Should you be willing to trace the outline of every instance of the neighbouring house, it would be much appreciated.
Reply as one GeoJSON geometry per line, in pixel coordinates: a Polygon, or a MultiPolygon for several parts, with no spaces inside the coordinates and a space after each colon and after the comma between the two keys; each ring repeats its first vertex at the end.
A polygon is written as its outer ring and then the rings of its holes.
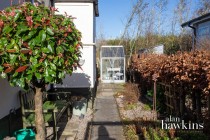
{"type": "Polygon", "coordinates": [[[83,44],[83,48],[81,50],[82,52],[82,56],[80,60],[81,65],[82,69],[79,68],[75,70],[71,76],[67,75],[66,76],[62,84],[57,84],[53,85],[53,88],[67,89],[73,93],[74,94],[82,94],[88,98],[89,99],[93,99],[96,92],[97,83],[96,68],[96,19],[99,15],[98,6],[98,0],[54,0],[54,4],[55,8],[57,8],[59,12],[56,14],[64,14],[66,13],[74,18],[74,22],[78,30],[81,31],[82,35],[82,39],[81,40],[83,44]]]}
{"type": "Polygon", "coordinates": [[[156,54],[160,54],[158,55],[163,54],[164,54],[164,45],[161,44],[156,46],[149,48],[151,49],[145,48],[139,49],[137,53],[138,54],[138,58],[143,58],[147,56],[147,54],[152,54],[150,53],[156,54]]]}
{"type": "Polygon", "coordinates": [[[210,37],[210,13],[208,13],[203,15],[186,22],[181,25],[183,29],[185,27],[191,27],[189,28],[193,29],[193,48],[195,49],[199,49],[208,47],[209,50],[208,44],[209,46],[210,44],[210,39],[209,41],[210,37]]]}
{"type": "Polygon", "coordinates": [[[152,53],[157,54],[163,54],[164,52],[164,45],[160,44],[161,45],[158,45],[154,47],[153,46],[152,53]]]}

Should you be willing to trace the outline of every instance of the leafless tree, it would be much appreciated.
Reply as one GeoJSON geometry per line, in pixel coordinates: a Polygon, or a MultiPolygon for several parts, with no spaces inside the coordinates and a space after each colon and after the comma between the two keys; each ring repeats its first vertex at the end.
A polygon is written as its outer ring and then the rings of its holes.
{"type": "MultiPolygon", "coordinates": [[[[187,16],[185,14],[187,6],[187,0],[179,0],[177,7],[175,8],[174,12],[176,16],[177,17],[173,17],[176,18],[178,22],[180,25],[186,20],[185,16],[187,16]]],[[[184,32],[184,28],[179,27],[181,30],[181,32],[184,32]]]]}
{"type": "Polygon", "coordinates": [[[210,12],[210,0],[199,0],[199,5],[200,3],[198,10],[197,8],[196,12],[199,16],[202,15],[203,15],[210,12]]]}
{"type": "Polygon", "coordinates": [[[162,26],[165,20],[164,19],[163,17],[162,19],[164,11],[166,11],[167,10],[168,0],[158,0],[155,2],[155,6],[157,7],[157,14],[158,20],[157,18],[158,22],[158,34],[161,34],[162,32],[162,26]]]}
{"type": "Polygon", "coordinates": [[[143,25],[142,27],[144,20],[144,10],[147,8],[148,4],[149,3],[146,3],[142,0],[138,0],[133,6],[132,11],[127,19],[123,33],[120,39],[119,45],[120,44],[122,44],[123,40],[127,40],[129,42],[127,42],[129,49],[128,64],[129,62],[132,54],[135,50],[135,44],[138,38],[142,31],[143,25]]]}
{"type": "Polygon", "coordinates": [[[192,0],[179,0],[177,6],[175,8],[174,13],[174,17],[173,21],[175,24],[178,23],[178,25],[173,27],[178,28],[179,36],[179,44],[180,48],[182,51],[187,50],[188,50],[189,46],[190,43],[191,45],[191,38],[188,33],[190,32],[187,32],[186,28],[181,28],[181,24],[187,21],[191,18],[190,15],[192,4],[192,0]],[[183,43],[184,42],[186,43],[183,43]]]}

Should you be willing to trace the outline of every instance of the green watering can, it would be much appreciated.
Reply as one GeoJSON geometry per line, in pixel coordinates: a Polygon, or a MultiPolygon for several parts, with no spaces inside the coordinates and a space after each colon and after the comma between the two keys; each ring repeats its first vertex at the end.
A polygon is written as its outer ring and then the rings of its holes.
{"type": "Polygon", "coordinates": [[[16,140],[35,140],[35,132],[31,129],[21,129],[17,131],[14,133],[14,135],[16,138],[16,140]]]}

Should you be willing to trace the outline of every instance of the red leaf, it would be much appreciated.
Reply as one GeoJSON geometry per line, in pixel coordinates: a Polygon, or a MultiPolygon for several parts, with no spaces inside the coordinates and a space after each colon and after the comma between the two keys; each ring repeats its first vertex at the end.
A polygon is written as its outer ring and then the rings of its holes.
{"type": "Polygon", "coordinates": [[[0,21],[0,27],[1,29],[4,25],[4,23],[1,19],[0,21]]]}
{"type": "Polygon", "coordinates": [[[13,69],[13,67],[9,67],[3,72],[7,73],[11,72],[13,69]]]}
{"type": "Polygon", "coordinates": [[[24,42],[23,45],[24,47],[29,48],[29,46],[27,42],[24,42]]]}
{"type": "Polygon", "coordinates": [[[16,50],[14,49],[8,49],[7,52],[12,53],[16,52],[16,50]]]}
{"type": "Polygon", "coordinates": [[[11,16],[14,17],[16,14],[14,10],[8,14],[11,16]]]}
{"type": "Polygon", "coordinates": [[[71,27],[68,27],[67,32],[72,32],[72,31],[71,27]]]}
{"type": "Polygon", "coordinates": [[[31,56],[33,53],[31,49],[29,53],[31,56]]]}
{"type": "Polygon", "coordinates": [[[48,19],[45,21],[46,25],[49,25],[50,24],[50,20],[48,19]]]}
{"type": "Polygon", "coordinates": [[[44,58],[41,58],[39,61],[39,63],[42,63],[44,60],[44,58]]]}
{"type": "Polygon", "coordinates": [[[64,35],[66,38],[68,34],[66,33],[64,35]]]}
{"type": "Polygon", "coordinates": [[[23,50],[19,51],[24,54],[26,54],[30,52],[32,50],[28,49],[23,50]]]}
{"type": "Polygon", "coordinates": [[[58,8],[52,7],[50,7],[50,10],[53,11],[51,12],[58,11],[58,8]]]}
{"type": "Polygon", "coordinates": [[[11,65],[12,64],[4,63],[3,66],[6,67],[10,67],[11,65]]]}
{"type": "Polygon", "coordinates": [[[23,72],[25,70],[27,70],[25,69],[29,66],[24,65],[26,66],[21,66],[14,72],[23,72]]]}
{"type": "Polygon", "coordinates": [[[41,25],[37,23],[37,25],[36,23],[34,27],[35,29],[40,26],[41,26],[41,25]]]}
{"type": "Polygon", "coordinates": [[[28,27],[29,25],[31,27],[33,24],[32,16],[27,16],[26,19],[28,23],[28,27]]]}

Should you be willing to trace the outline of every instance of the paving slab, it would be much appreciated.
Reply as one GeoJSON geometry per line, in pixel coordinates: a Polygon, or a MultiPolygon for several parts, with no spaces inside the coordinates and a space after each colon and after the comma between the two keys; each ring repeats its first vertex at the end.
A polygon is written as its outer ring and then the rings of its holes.
{"type": "Polygon", "coordinates": [[[95,108],[94,115],[92,124],[91,139],[89,140],[125,140],[125,138],[123,132],[123,128],[119,114],[117,106],[115,99],[113,95],[115,94],[115,85],[111,84],[105,84],[101,83],[100,88],[97,94],[96,100],[95,101],[95,105],[94,110],[95,108]]]}
{"type": "Polygon", "coordinates": [[[78,132],[79,127],[79,123],[77,122],[71,122],[69,121],[66,125],[59,139],[60,140],[74,140],[78,132]]]}
{"type": "MultiPolygon", "coordinates": [[[[123,133],[123,129],[117,106],[115,99],[113,95],[116,93],[116,89],[118,89],[118,86],[113,84],[100,84],[98,88],[97,95],[94,106],[94,111],[93,119],[91,123],[91,127],[87,127],[88,131],[90,130],[90,139],[88,135],[87,140],[125,140],[124,134],[123,133]]],[[[73,140],[77,139],[78,133],[80,129],[79,122],[75,121],[69,121],[66,125],[64,122],[63,126],[65,129],[63,130],[59,140],[73,140]]]]}

